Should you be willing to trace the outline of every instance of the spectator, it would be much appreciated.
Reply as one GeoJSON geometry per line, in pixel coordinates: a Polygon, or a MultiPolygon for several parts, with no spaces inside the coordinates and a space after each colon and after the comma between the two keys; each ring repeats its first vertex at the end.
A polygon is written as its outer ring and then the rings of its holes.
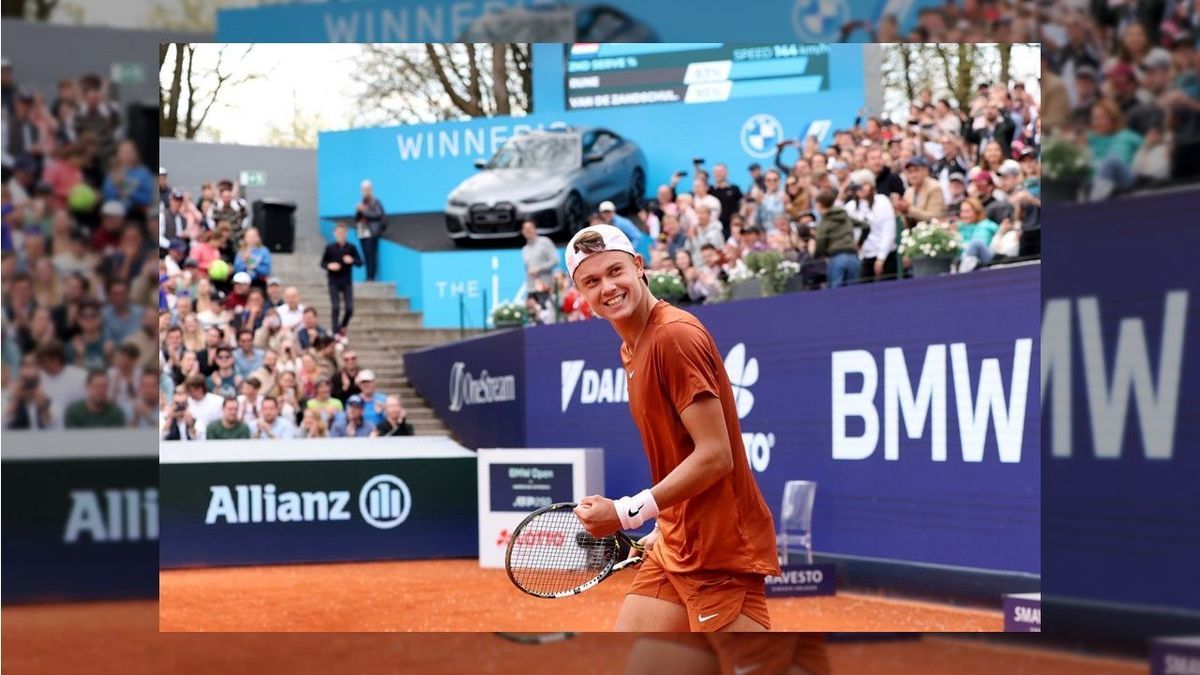
{"type": "MultiPolygon", "coordinates": [[[[193,412],[193,407],[188,396],[181,392],[173,394],[171,406],[164,414],[161,430],[163,440],[170,441],[183,441],[202,440],[205,435],[206,426],[198,423],[193,412]]],[[[220,415],[218,407],[217,418],[220,415]]],[[[202,381],[198,386],[203,387],[202,381]]]]}
{"type": "Polygon", "coordinates": [[[140,373],[138,369],[138,361],[140,357],[140,351],[135,345],[127,344],[122,344],[113,351],[112,364],[107,371],[109,387],[107,398],[119,406],[129,419],[132,407],[139,394],[140,373]]]}
{"type": "Polygon", "coordinates": [[[717,246],[723,243],[724,237],[720,222],[714,218],[712,210],[706,205],[701,205],[695,208],[696,221],[688,234],[684,249],[695,259],[700,257],[703,244],[710,244],[717,246]]]}
{"type": "Polygon", "coordinates": [[[522,255],[526,270],[526,288],[532,290],[535,286],[536,282],[540,281],[549,286],[553,281],[553,272],[558,265],[558,253],[551,239],[537,234],[536,221],[527,218],[522,224],[521,232],[526,242],[522,250],[522,255]]]}
{"type": "Polygon", "coordinates": [[[103,195],[106,200],[115,200],[121,203],[127,213],[144,214],[147,208],[155,202],[154,181],[147,168],[142,163],[136,146],[130,139],[117,144],[116,154],[103,185],[103,195]]]}
{"type": "Polygon", "coordinates": [[[37,358],[34,354],[25,354],[21,360],[18,380],[6,387],[6,405],[4,413],[4,429],[52,429],[54,424],[51,402],[41,383],[37,358]]]}
{"type": "Polygon", "coordinates": [[[339,335],[344,335],[353,313],[353,283],[351,273],[352,267],[362,265],[357,248],[346,242],[346,223],[338,222],[334,228],[334,242],[326,247],[321,260],[321,265],[326,271],[332,311],[331,317],[333,330],[339,335]],[[345,311],[339,323],[338,315],[344,299],[345,311]]]}
{"type": "Polygon", "coordinates": [[[277,306],[276,309],[280,319],[282,328],[289,331],[295,330],[302,320],[304,311],[306,307],[300,303],[300,297],[298,289],[293,286],[288,286],[283,293],[283,304],[277,306]]]}
{"type": "Polygon", "coordinates": [[[245,200],[235,195],[233,181],[224,179],[217,183],[218,194],[216,199],[205,214],[208,230],[217,230],[220,223],[227,223],[229,227],[229,233],[230,242],[234,249],[240,248],[242,237],[245,231],[251,224],[251,212],[245,200]]]}
{"type": "Polygon", "coordinates": [[[997,223],[985,217],[982,205],[978,199],[971,198],[964,201],[960,209],[960,217],[957,228],[963,239],[963,250],[959,267],[960,272],[970,271],[981,264],[990,264],[993,254],[991,247],[992,240],[998,229],[997,223]]]}
{"type": "Polygon", "coordinates": [[[241,392],[237,397],[239,409],[239,418],[252,427],[259,417],[263,398],[261,382],[255,378],[249,377],[244,380],[241,385],[241,392]]]}
{"type": "Polygon", "coordinates": [[[222,398],[236,398],[242,379],[236,372],[231,347],[222,345],[216,349],[216,367],[208,377],[206,383],[207,390],[222,398]]]}
{"type": "Polygon", "coordinates": [[[843,208],[835,206],[836,194],[830,189],[823,189],[816,197],[817,210],[820,215],[815,237],[815,255],[819,257],[828,257],[828,279],[830,288],[836,288],[856,281],[859,275],[860,265],[854,234],[855,223],[843,208]]]}
{"type": "Polygon", "coordinates": [[[248,300],[252,278],[245,272],[238,272],[233,275],[231,282],[232,287],[229,293],[227,294],[223,303],[223,308],[227,311],[237,314],[243,310],[248,300]]]}
{"type": "MultiPolygon", "coordinates": [[[[257,379],[260,383],[264,392],[270,392],[274,390],[279,370],[277,366],[278,356],[277,352],[268,348],[267,350],[257,350],[262,352],[262,357],[261,362],[258,368],[250,372],[247,377],[257,379]]],[[[237,360],[235,357],[235,364],[237,360]]]]}
{"type": "Polygon", "coordinates": [[[129,427],[153,429],[159,427],[160,385],[158,372],[152,367],[147,367],[139,371],[137,395],[124,409],[129,427]]]}
{"type": "Polygon", "coordinates": [[[248,294],[245,305],[233,317],[233,324],[239,331],[243,329],[251,331],[253,341],[254,332],[261,327],[266,318],[266,309],[262,291],[252,287],[248,294]]]}
{"type": "Polygon", "coordinates": [[[79,330],[67,344],[66,356],[69,361],[85,370],[104,369],[109,355],[113,347],[113,343],[105,337],[101,303],[90,299],[82,304],[78,316],[79,330]]]}
{"type": "Polygon", "coordinates": [[[115,138],[121,123],[120,113],[116,104],[107,98],[107,83],[96,74],[88,74],[80,78],[80,89],[82,93],[82,104],[74,117],[76,133],[81,137],[90,134],[96,138],[97,149],[102,165],[106,165],[114,153],[115,145],[115,138]]]}
{"type": "Polygon", "coordinates": [[[941,189],[934,181],[929,180],[929,166],[923,157],[912,157],[904,164],[909,186],[902,198],[893,196],[892,201],[896,211],[905,218],[906,223],[910,228],[919,222],[941,217],[945,214],[945,199],[941,189]]]}
{"type": "Polygon", "coordinates": [[[275,390],[269,394],[278,399],[280,414],[290,420],[295,421],[301,408],[302,395],[297,385],[297,377],[295,372],[281,370],[277,377],[275,390]]]}
{"type": "Polygon", "coordinates": [[[306,410],[316,410],[321,416],[323,424],[327,427],[332,421],[336,415],[344,410],[344,406],[342,402],[332,397],[332,389],[331,382],[327,379],[321,378],[315,385],[316,395],[309,398],[305,405],[306,410]]]}
{"type": "Polygon", "coordinates": [[[869,231],[862,246],[861,279],[867,282],[895,277],[897,268],[896,253],[896,217],[890,199],[875,192],[877,178],[867,169],[860,169],[850,176],[847,193],[851,198],[845,207],[850,218],[868,223],[869,231]]]}
{"type": "Polygon", "coordinates": [[[331,437],[342,438],[371,437],[373,427],[364,420],[363,412],[364,402],[360,396],[353,395],[347,398],[345,412],[335,418],[329,432],[331,437]]]}
{"type": "Polygon", "coordinates": [[[104,339],[114,344],[118,344],[137,332],[142,322],[145,307],[131,303],[128,282],[122,279],[118,278],[109,282],[106,288],[107,303],[101,311],[104,339]]]}
{"type": "Polygon", "coordinates": [[[599,206],[600,219],[603,223],[615,226],[619,229],[630,239],[635,251],[642,255],[645,260],[649,260],[650,256],[649,252],[650,244],[649,237],[626,217],[616,213],[615,206],[611,201],[604,201],[599,206]]]}
{"type": "Polygon", "coordinates": [[[104,370],[91,370],[86,377],[86,394],[84,399],[74,403],[67,408],[65,416],[65,427],[69,429],[102,428],[116,428],[125,426],[126,417],[121,408],[108,398],[109,379],[104,370]]]}
{"type": "Polygon", "coordinates": [[[269,277],[267,282],[266,303],[270,308],[277,308],[284,303],[282,283],[278,277],[269,277]]]}
{"type": "Polygon", "coordinates": [[[383,418],[371,433],[371,437],[406,436],[414,435],[414,430],[411,424],[407,422],[406,413],[399,396],[387,396],[384,420],[383,418]]]}
{"type": "Polygon", "coordinates": [[[212,440],[250,439],[249,426],[239,418],[239,404],[236,398],[229,397],[223,400],[219,419],[210,423],[206,430],[205,439],[212,440]]]}
{"type": "Polygon", "coordinates": [[[235,272],[247,274],[250,278],[250,283],[257,288],[265,289],[271,273],[271,253],[262,243],[261,237],[257,228],[251,227],[245,231],[240,249],[234,261],[234,268],[235,272]]]}
{"type": "Polygon", "coordinates": [[[341,356],[341,364],[336,373],[331,379],[333,390],[333,396],[344,403],[349,396],[360,393],[359,387],[356,380],[361,371],[357,353],[347,349],[341,356]]]}
{"type": "Polygon", "coordinates": [[[244,378],[248,377],[263,366],[265,350],[254,347],[253,332],[249,329],[243,328],[237,332],[237,349],[233,354],[235,373],[244,378]]]}
{"type": "Polygon", "coordinates": [[[753,223],[764,228],[770,225],[776,215],[785,211],[789,200],[785,189],[780,183],[780,172],[774,169],[769,169],[764,176],[765,189],[761,191],[761,198],[756,202],[753,223]]]}
{"type": "Polygon", "coordinates": [[[730,225],[733,214],[737,212],[744,195],[739,187],[728,180],[728,167],[723,163],[718,163],[713,166],[713,177],[714,183],[711,189],[712,194],[718,201],[720,207],[717,211],[723,230],[723,237],[728,238],[730,234],[730,225]]]}
{"type": "Polygon", "coordinates": [[[328,434],[326,425],[320,413],[316,409],[309,408],[304,411],[303,416],[298,435],[301,438],[326,438],[328,434]]]}
{"type": "Polygon", "coordinates": [[[308,349],[314,346],[319,338],[328,337],[328,333],[324,327],[320,326],[317,322],[317,311],[310,307],[303,310],[303,325],[296,330],[296,335],[297,341],[301,349],[308,349]]]}
{"type": "Polygon", "coordinates": [[[202,438],[209,424],[221,416],[222,397],[208,391],[206,379],[200,374],[188,375],[184,382],[184,390],[187,395],[187,404],[189,413],[195,421],[202,438]]]}
{"type": "Polygon", "coordinates": [[[261,413],[253,425],[249,425],[251,430],[251,437],[258,439],[268,439],[289,440],[295,437],[296,433],[295,424],[287,417],[280,414],[280,403],[274,396],[264,396],[260,407],[261,413]]]}
{"type": "Polygon", "coordinates": [[[387,227],[386,215],[382,204],[373,194],[373,186],[370,180],[364,180],[361,184],[362,199],[356,206],[356,229],[365,260],[367,281],[375,281],[377,274],[379,240],[387,227]]]}
{"type": "Polygon", "coordinates": [[[1116,191],[1132,188],[1135,177],[1131,169],[1131,164],[1143,141],[1142,137],[1127,127],[1117,102],[1105,99],[1099,102],[1092,109],[1091,129],[1086,139],[1091,153],[1093,174],[1091,200],[1101,200],[1112,196],[1116,191]]]}

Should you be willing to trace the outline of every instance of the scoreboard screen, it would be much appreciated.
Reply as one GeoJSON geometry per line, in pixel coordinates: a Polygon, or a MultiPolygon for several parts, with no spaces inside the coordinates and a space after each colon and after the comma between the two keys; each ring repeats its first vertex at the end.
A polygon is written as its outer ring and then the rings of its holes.
{"type": "Polygon", "coordinates": [[[601,44],[581,43],[567,46],[564,90],[567,110],[576,110],[663,103],[697,104],[726,101],[737,98],[804,94],[829,90],[829,45],[794,43],[767,45],[685,44],[601,44]]]}

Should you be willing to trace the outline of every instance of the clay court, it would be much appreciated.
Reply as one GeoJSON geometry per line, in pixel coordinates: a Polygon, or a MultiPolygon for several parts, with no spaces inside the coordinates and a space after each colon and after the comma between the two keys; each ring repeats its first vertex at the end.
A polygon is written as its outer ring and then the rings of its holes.
{"type": "MultiPolygon", "coordinates": [[[[636,636],[625,634],[592,634],[546,645],[515,644],[491,634],[382,635],[378,634],[300,635],[223,634],[216,635],[156,633],[159,605],[152,601],[112,603],[58,604],[3,608],[3,671],[31,675],[70,672],[137,674],[144,673],[244,673],[285,672],[294,675],[323,672],[519,673],[526,675],[546,673],[619,674],[636,636]]],[[[973,675],[1045,673],[1068,675],[1130,675],[1147,672],[1145,662],[1122,658],[1102,658],[1039,647],[1039,635],[1007,635],[983,639],[946,636],[861,641],[831,640],[827,648],[834,673],[921,673],[925,675],[969,673],[973,675]]],[[[325,608],[333,614],[340,606],[329,602],[325,608]]]]}
{"type": "MultiPolygon", "coordinates": [[[[429,560],[388,562],[294,565],[172,570],[160,572],[160,629],[174,632],[213,631],[609,631],[635,572],[626,570],[578,596],[552,601],[527,596],[512,586],[503,570],[481,570],[475,560],[429,560]]],[[[1002,612],[843,592],[833,597],[769,599],[774,631],[860,631],[991,632],[1003,630],[1002,612]]]]}

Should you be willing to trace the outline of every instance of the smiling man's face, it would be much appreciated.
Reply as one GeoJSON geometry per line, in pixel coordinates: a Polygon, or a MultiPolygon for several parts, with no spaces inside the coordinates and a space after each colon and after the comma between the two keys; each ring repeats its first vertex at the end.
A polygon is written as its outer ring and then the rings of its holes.
{"type": "Polygon", "coordinates": [[[577,286],[584,295],[595,313],[602,318],[616,322],[629,318],[649,291],[642,280],[643,264],[640,255],[636,257],[621,251],[607,251],[590,255],[576,268],[574,276],[577,286]]]}

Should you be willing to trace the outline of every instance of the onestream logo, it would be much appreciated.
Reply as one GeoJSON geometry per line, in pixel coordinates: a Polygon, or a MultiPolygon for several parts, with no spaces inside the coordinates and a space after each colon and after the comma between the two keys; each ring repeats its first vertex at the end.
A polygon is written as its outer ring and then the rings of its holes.
{"type": "MultiPolygon", "coordinates": [[[[278,491],[275,484],[228,485],[210,486],[211,497],[205,518],[205,524],[215,524],[221,520],[228,524],[339,521],[350,521],[352,517],[349,507],[351,495],[349,490],[313,491],[278,491]]],[[[366,523],[378,529],[391,529],[404,522],[412,509],[412,497],[408,487],[399,477],[389,474],[379,474],[368,480],[359,491],[358,500],[359,513],[366,523]]]]}
{"type": "Polygon", "coordinates": [[[452,366],[450,376],[450,411],[455,412],[461,411],[464,405],[476,405],[497,402],[515,401],[516,397],[516,387],[515,376],[507,375],[491,377],[486,369],[481,371],[478,378],[473,377],[466,369],[464,362],[455,362],[452,366]]]}

